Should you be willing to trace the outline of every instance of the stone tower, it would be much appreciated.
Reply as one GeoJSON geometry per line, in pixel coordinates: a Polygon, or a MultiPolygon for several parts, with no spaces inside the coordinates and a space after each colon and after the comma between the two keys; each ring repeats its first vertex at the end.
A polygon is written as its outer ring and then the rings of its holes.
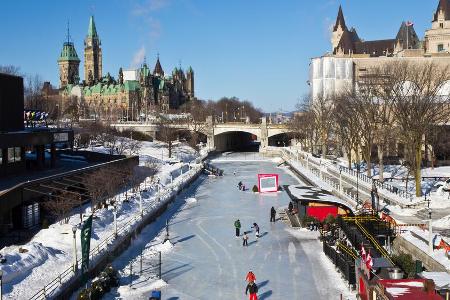
{"type": "Polygon", "coordinates": [[[64,42],[62,50],[58,59],[59,70],[60,78],[60,87],[64,87],[69,84],[78,84],[80,79],[79,76],[79,68],[80,60],[78,56],[75,48],[73,42],[70,41],[69,29],[68,28],[67,36],[67,40],[68,41],[64,42]]]}
{"type": "Polygon", "coordinates": [[[164,78],[164,72],[161,65],[159,58],[159,54],[158,53],[157,60],[157,61],[154,68],[153,75],[159,77],[164,78]]]}
{"type": "Polygon", "coordinates": [[[332,47],[333,52],[338,46],[342,36],[348,29],[346,25],[343,13],[342,8],[343,7],[339,6],[338,16],[337,17],[335,25],[334,25],[331,39],[332,47]]]}
{"type": "Polygon", "coordinates": [[[186,73],[186,90],[190,98],[194,97],[194,72],[192,68],[193,67],[189,67],[186,73]]]}
{"type": "Polygon", "coordinates": [[[89,22],[88,34],[85,39],[84,43],[85,47],[84,56],[84,78],[86,83],[90,85],[100,80],[102,76],[102,57],[101,42],[98,36],[93,16],[91,16],[89,22]]]}
{"type": "Polygon", "coordinates": [[[425,43],[426,53],[432,54],[441,53],[446,53],[450,52],[450,0],[440,0],[432,21],[432,28],[425,32],[425,43]]]}

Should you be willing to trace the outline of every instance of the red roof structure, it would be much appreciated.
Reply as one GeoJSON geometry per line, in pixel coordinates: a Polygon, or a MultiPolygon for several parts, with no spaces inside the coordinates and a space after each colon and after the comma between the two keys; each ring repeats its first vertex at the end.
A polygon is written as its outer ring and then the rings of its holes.
{"type": "Polygon", "coordinates": [[[430,280],[420,279],[382,279],[377,282],[378,286],[384,290],[384,296],[391,300],[442,300],[441,296],[436,293],[434,287],[434,282],[430,280]]]}

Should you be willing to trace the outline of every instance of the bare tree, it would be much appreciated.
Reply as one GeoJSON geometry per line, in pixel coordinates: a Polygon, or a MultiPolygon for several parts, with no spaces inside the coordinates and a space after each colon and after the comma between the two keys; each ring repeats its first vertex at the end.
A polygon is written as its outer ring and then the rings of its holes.
{"type": "Polygon", "coordinates": [[[94,215],[96,210],[101,208],[103,203],[102,202],[106,197],[108,193],[107,188],[106,190],[105,184],[108,180],[110,176],[104,169],[98,169],[89,174],[86,175],[83,180],[83,184],[87,189],[90,197],[91,205],[91,210],[94,215]]]}
{"type": "Polygon", "coordinates": [[[174,122],[169,119],[164,117],[160,115],[158,124],[159,130],[157,133],[157,138],[163,142],[167,144],[168,148],[169,156],[170,159],[172,157],[173,145],[173,140],[174,142],[177,138],[177,128],[174,127],[174,122]]]}
{"type": "Polygon", "coordinates": [[[20,68],[16,66],[12,65],[0,65],[0,73],[1,73],[18,76],[22,76],[21,71],[20,73],[20,68]]]}
{"type": "Polygon", "coordinates": [[[422,148],[424,145],[424,137],[430,133],[435,125],[440,125],[445,124],[449,120],[448,107],[449,94],[442,91],[444,85],[450,78],[450,70],[448,66],[442,66],[432,63],[416,64],[412,64],[405,62],[398,62],[391,69],[390,80],[394,82],[392,94],[396,121],[402,132],[402,138],[409,149],[414,152],[414,163],[413,168],[415,180],[416,192],[416,196],[421,196],[421,178],[422,148]]]}
{"type": "Polygon", "coordinates": [[[320,141],[322,150],[321,151],[322,158],[327,155],[327,147],[333,123],[333,111],[334,101],[335,95],[328,97],[317,97],[311,100],[310,109],[313,114],[314,120],[315,129],[320,141]]]}
{"type": "Polygon", "coordinates": [[[59,220],[60,224],[67,224],[70,218],[73,208],[81,204],[82,204],[82,200],[81,196],[73,192],[68,191],[64,191],[52,197],[47,201],[42,203],[44,207],[49,213],[49,214],[53,216],[59,220]]]}

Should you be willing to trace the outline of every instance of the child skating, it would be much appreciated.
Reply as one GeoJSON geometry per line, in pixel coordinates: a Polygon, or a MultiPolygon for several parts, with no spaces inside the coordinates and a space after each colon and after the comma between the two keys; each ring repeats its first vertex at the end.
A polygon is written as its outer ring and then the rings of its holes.
{"type": "Polygon", "coordinates": [[[247,248],[248,244],[248,237],[246,232],[244,232],[243,237],[243,246],[246,246],[247,248]]]}

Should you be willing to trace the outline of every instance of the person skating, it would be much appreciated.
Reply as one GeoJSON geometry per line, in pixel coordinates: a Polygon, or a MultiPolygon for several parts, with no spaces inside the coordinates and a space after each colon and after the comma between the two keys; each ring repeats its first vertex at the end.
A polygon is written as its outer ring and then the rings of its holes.
{"type": "Polygon", "coordinates": [[[248,237],[246,233],[244,231],[243,238],[243,246],[248,246],[248,237]]]}
{"type": "Polygon", "coordinates": [[[239,191],[240,190],[242,190],[242,185],[244,184],[240,181],[238,184],[239,191]]]}
{"type": "Polygon", "coordinates": [[[250,282],[254,282],[256,281],[256,277],[254,273],[250,270],[247,274],[246,277],[246,281],[250,283],[250,282]]]}
{"type": "Polygon", "coordinates": [[[236,234],[235,232],[237,238],[238,237],[240,236],[240,232],[241,224],[239,219],[237,219],[234,223],[236,234]]]}
{"type": "Polygon", "coordinates": [[[249,292],[250,295],[249,300],[256,300],[259,298],[257,297],[258,289],[257,284],[252,281],[253,282],[249,282],[246,288],[246,292],[245,290],[246,296],[249,292]]]}
{"type": "Polygon", "coordinates": [[[252,224],[254,225],[250,228],[254,228],[255,230],[255,234],[257,239],[258,239],[260,235],[259,234],[259,230],[260,230],[258,225],[255,223],[252,224]]]}
{"type": "Polygon", "coordinates": [[[271,208],[271,214],[270,212],[271,217],[270,218],[270,222],[275,222],[276,211],[274,207],[271,208]]]}

